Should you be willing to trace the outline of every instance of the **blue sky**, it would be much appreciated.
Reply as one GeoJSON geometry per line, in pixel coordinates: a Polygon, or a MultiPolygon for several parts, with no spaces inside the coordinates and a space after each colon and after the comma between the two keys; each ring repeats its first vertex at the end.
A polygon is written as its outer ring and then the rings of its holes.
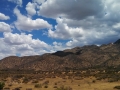
{"type": "Polygon", "coordinates": [[[51,53],[56,51],[61,50],[72,48],[78,46],[89,45],[93,44],[98,45],[105,44],[116,41],[116,40],[120,38],[120,9],[119,11],[120,5],[120,0],[0,0],[0,59],[1,59],[8,56],[15,55],[21,56],[36,55],[40,55],[46,53],[51,53]]]}

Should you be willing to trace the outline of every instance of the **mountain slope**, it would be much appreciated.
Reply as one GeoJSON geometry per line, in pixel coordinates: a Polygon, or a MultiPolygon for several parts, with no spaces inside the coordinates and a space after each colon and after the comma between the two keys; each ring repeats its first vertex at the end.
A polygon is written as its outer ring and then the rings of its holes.
{"type": "Polygon", "coordinates": [[[1,60],[0,61],[0,69],[30,69],[46,71],[52,71],[57,70],[57,71],[73,69],[81,69],[86,68],[101,67],[116,67],[120,66],[120,45],[118,41],[117,40],[114,44],[100,45],[102,46],[91,45],[80,47],[76,47],[72,49],[68,49],[63,51],[59,51],[54,53],[41,55],[42,56],[31,56],[21,57],[13,56],[7,57],[1,60]]]}

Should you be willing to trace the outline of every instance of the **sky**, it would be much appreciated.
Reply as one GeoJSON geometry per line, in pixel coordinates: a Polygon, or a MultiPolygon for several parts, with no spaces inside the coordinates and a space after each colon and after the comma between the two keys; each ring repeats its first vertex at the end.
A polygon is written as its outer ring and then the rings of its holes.
{"type": "Polygon", "coordinates": [[[118,39],[120,38],[120,0],[0,0],[0,59],[1,59],[8,56],[22,56],[37,55],[41,55],[45,53],[50,53],[79,46],[90,45],[95,44],[93,45],[98,45],[110,43],[114,42],[118,39]]]}

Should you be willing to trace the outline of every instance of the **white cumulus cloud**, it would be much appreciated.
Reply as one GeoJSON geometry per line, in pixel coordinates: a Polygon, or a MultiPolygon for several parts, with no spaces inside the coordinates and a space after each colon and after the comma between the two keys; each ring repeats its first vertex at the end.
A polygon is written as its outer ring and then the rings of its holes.
{"type": "Polygon", "coordinates": [[[32,38],[32,35],[30,34],[27,35],[23,33],[19,34],[15,33],[17,34],[8,33],[4,33],[4,41],[9,44],[14,45],[19,45],[31,42],[32,38]]]}
{"type": "Polygon", "coordinates": [[[0,20],[6,20],[10,19],[10,17],[5,15],[2,13],[0,13],[0,20]]]}
{"type": "Polygon", "coordinates": [[[0,32],[11,32],[12,31],[10,25],[4,22],[0,22],[0,32]]]}
{"type": "Polygon", "coordinates": [[[48,36],[57,40],[57,39],[68,40],[68,42],[66,42],[66,47],[72,47],[85,45],[94,44],[99,44],[112,42],[119,38],[120,38],[120,34],[119,36],[120,30],[120,13],[118,8],[120,8],[120,1],[118,0],[65,0],[67,1],[61,0],[47,0],[46,2],[42,3],[41,7],[40,5],[39,15],[43,15],[43,16],[56,19],[57,24],[54,29],[49,29],[48,32],[48,36]]]}
{"type": "Polygon", "coordinates": [[[10,33],[4,33],[4,41],[10,45],[24,45],[22,46],[27,47],[27,45],[25,44],[27,44],[32,48],[36,49],[41,48],[47,48],[50,46],[45,43],[45,42],[38,39],[34,39],[32,38],[32,34],[29,34],[27,35],[24,33],[19,34],[15,33],[16,34],[10,33]]]}
{"type": "Polygon", "coordinates": [[[82,28],[72,28],[71,26],[71,28],[66,25],[68,24],[64,23],[63,24],[63,20],[59,18],[57,20],[58,25],[55,26],[55,29],[57,30],[51,31],[53,30],[49,30],[48,33],[49,37],[61,39],[71,39],[75,37],[82,37],[82,35],[84,32],[82,28]]]}
{"type": "Polygon", "coordinates": [[[34,3],[29,2],[26,6],[27,13],[32,16],[36,14],[36,10],[35,7],[36,9],[36,4],[34,3]]]}
{"type": "Polygon", "coordinates": [[[46,52],[50,52],[50,48],[53,46],[49,45],[43,41],[42,41],[39,39],[33,39],[31,34],[27,34],[29,35],[23,33],[19,34],[15,33],[16,34],[10,33],[4,33],[3,35],[5,36],[2,38],[0,38],[0,44],[1,42],[0,49],[0,56],[4,54],[6,54],[6,56],[9,55],[7,56],[12,55],[16,55],[18,54],[22,56],[31,55],[38,55],[42,54],[46,52]]]}
{"type": "MultiPolygon", "coordinates": [[[[119,10],[120,6],[120,0],[32,0],[32,2],[29,2],[26,6],[27,16],[21,14],[19,10],[16,8],[14,9],[14,13],[17,17],[17,19],[14,23],[15,27],[19,30],[24,30],[28,31],[44,29],[48,29],[48,31],[45,31],[45,34],[48,35],[49,39],[48,38],[46,39],[50,40],[54,42],[48,42],[53,43],[51,45],[46,42],[42,41],[39,39],[33,39],[32,34],[27,34],[23,33],[19,34],[7,33],[11,31],[10,25],[4,22],[0,22],[0,32],[8,32],[3,34],[5,36],[2,38],[0,38],[0,44],[1,42],[0,49],[0,56],[4,57],[6,53],[6,55],[16,55],[16,53],[20,54],[21,55],[37,55],[42,54],[48,52],[54,52],[58,50],[62,50],[68,48],[79,46],[94,44],[100,45],[104,43],[108,43],[113,42],[119,38],[120,38],[120,14],[119,10]],[[38,14],[41,17],[43,17],[51,23],[54,22],[53,27],[48,22],[43,19],[39,18],[35,18],[38,14]],[[35,15],[34,20],[32,19],[34,14],[35,15]],[[56,22],[53,21],[55,20],[56,22]]],[[[8,0],[16,3],[17,0],[8,0]]],[[[23,4],[18,4],[19,6],[23,4]]],[[[23,0],[19,0],[17,1],[21,1],[23,0]]]]}
{"type": "Polygon", "coordinates": [[[14,13],[15,13],[17,17],[17,21],[14,22],[16,23],[14,23],[17,29],[20,30],[24,30],[28,31],[37,30],[48,28],[52,28],[52,25],[51,25],[46,21],[42,19],[38,18],[34,20],[33,20],[30,18],[21,14],[19,10],[16,8],[14,9],[14,13]]]}

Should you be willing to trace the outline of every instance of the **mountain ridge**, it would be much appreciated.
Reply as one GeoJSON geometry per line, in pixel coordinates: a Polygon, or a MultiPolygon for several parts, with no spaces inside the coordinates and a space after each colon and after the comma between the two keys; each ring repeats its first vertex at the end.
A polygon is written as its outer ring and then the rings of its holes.
{"type": "Polygon", "coordinates": [[[106,44],[100,46],[92,45],[88,45],[81,47],[76,47],[71,49],[67,49],[62,51],[58,51],[54,53],[50,53],[41,55],[29,56],[20,57],[14,56],[7,57],[1,60],[0,61],[0,69],[16,69],[29,70],[33,70],[50,71],[54,71],[73,70],[77,70],[85,68],[89,68],[100,67],[119,67],[120,65],[120,40],[118,40],[114,43],[106,44]]]}

